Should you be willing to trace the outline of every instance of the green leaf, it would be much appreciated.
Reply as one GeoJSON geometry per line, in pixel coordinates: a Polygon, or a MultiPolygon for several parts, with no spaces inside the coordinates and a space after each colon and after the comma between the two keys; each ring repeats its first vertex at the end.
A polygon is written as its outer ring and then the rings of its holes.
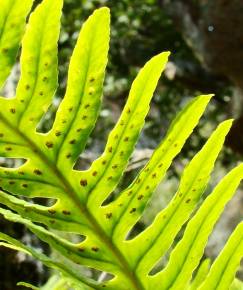
{"type": "MultiPolygon", "coordinates": [[[[209,236],[213,229],[213,227],[220,216],[227,202],[231,199],[243,177],[243,163],[230,172],[216,187],[210,196],[205,201],[195,215],[190,221],[187,226],[183,237],[171,254],[168,264],[162,272],[153,277],[151,284],[151,287],[156,287],[156,285],[163,285],[160,289],[178,289],[178,287],[186,287],[191,278],[192,273],[199,263],[201,258],[209,236]]],[[[239,256],[242,253],[238,253],[239,256]]]]}
{"type": "Polygon", "coordinates": [[[29,289],[35,290],[39,290],[41,289],[29,283],[23,282],[19,282],[18,281],[17,286],[22,286],[29,289]]]}
{"type": "Polygon", "coordinates": [[[22,157],[27,159],[31,157],[34,159],[31,152],[37,150],[35,143],[39,143],[39,134],[35,134],[35,127],[41,117],[48,107],[57,85],[57,41],[59,36],[62,1],[58,0],[54,1],[46,0],[38,6],[35,12],[31,15],[28,26],[23,41],[21,59],[21,77],[17,89],[17,94],[16,98],[10,100],[2,98],[0,100],[1,111],[0,116],[1,121],[0,126],[0,152],[2,156],[11,157],[22,157]],[[30,140],[26,136],[31,136],[30,140]],[[55,4],[55,9],[52,8],[55,4]]]}
{"type": "Polygon", "coordinates": [[[211,262],[210,259],[205,259],[201,264],[198,269],[196,274],[193,280],[188,288],[188,290],[197,290],[201,284],[202,284],[206,277],[209,271],[210,266],[211,262]]]}
{"type": "Polygon", "coordinates": [[[230,237],[228,241],[220,254],[213,264],[209,273],[204,282],[199,289],[202,290],[212,289],[223,290],[229,289],[234,279],[235,274],[240,264],[243,254],[243,223],[241,222],[236,228],[230,237]]]}
{"type": "MultiPolygon", "coordinates": [[[[202,284],[206,271],[204,264],[199,269],[195,279],[189,284],[194,270],[198,267],[209,235],[224,206],[232,196],[242,177],[242,165],[235,168],[229,175],[224,178],[191,219],[206,187],[216,159],[223,145],[225,137],[232,124],[231,120],[221,123],[200,151],[185,168],[178,191],[165,209],[158,213],[151,225],[133,239],[129,239],[129,234],[141,217],[155,189],[164,177],[173,160],[179,153],[201,117],[212,95],[203,95],[192,100],[178,115],[172,123],[166,136],[135,180],[111,202],[104,203],[117,186],[128,164],[149,110],[149,105],[159,79],[169,56],[168,52],[156,55],[146,63],[134,81],[124,109],[116,125],[110,134],[103,153],[86,171],[73,170],[75,163],[84,149],[99,113],[109,44],[110,18],[109,9],[104,7],[97,10],[89,17],[82,28],[70,62],[66,93],[57,112],[52,129],[46,134],[36,132],[36,128],[51,102],[57,86],[57,44],[59,35],[62,0],[43,0],[31,15],[23,41],[21,60],[21,76],[17,89],[16,98],[10,99],[0,98],[0,157],[17,158],[24,158],[24,164],[17,168],[0,168],[0,203],[7,207],[0,208],[0,213],[5,219],[23,224],[41,240],[49,245],[58,255],[54,258],[50,258],[4,234],[0,233],[1,246],[24,251],[61,273],[63,278],[54,286],[47,286],[52,290],[60,283],[58,288],[66,288],[66,282],[74,289],[141,290],[154,289],[196,289],[202,284]],[[110,273],[111,278],[101,282],[81,274],[79,265],[110,273]],[[156,275],[150,275],[151,270],[174,243],[176,244],[167,266],[156,275]],[[189,219],[183,238],[178,244],[174,241],[181,228],[189,219]],[[35,197],[46,198],[46,205],[40,205],[35,197]],[[83,237],[80,242],[67,238],[71,235],[77,238],[83,237]],[[47,201],[51,198],[52,205],[47,201]]],[[[236,271],[242,252],[236,250],[234,242],[229,242],[219,258],[221,266],[229,260],[229,274],[221,278],[231,282],[236,271]]],[[[214,282],[218,274],[211,274],[215,266],[213,266],[206,280],[212,275],[214,282]]],[[[22,16],[22,10],[17,9],[16,13],[22,16]]],[[[14,9],[14,0],[9,8],[14,9]]],[[[221,273],[223,268],[217,267],[221,273]]]]}
{"type": "Polygon", "coordinates": [[[53,259],[54,258],[51,259],[42,253],[34,249],[23,244],[17,240],[5,234],[1,233],[0,234],[0,246],[2,246],[15,250],[20,251],[35,258],[39,260],[45,265],[49,267],[53,268],[57,270],[65,276],[68,276],[71,281],[75,284],[84,285],[82,284],[87,285],[92,288],[92,287],[96,289],[102,289],[102,288],[98,286],[96,282],[92,281],[92,280],[81,275],[79,271],[71,269],[72,268],[53,259]]]}
{"type": "MultiPolygon", "coordinates": [[[[118,243],[125,238],[129,231],[136,223],[139,219],[146,205],[154,190],[164,177],[166,172],[175,156],[180,152],[185,142],[197,124],[207,105],[212,96],[201,96],[192,100],[178,115],[172,123],[165,138],[154,152],[154,154],[146,165],[141,171],[138,176],[130,186],[120,194],[119,198],[107,206],[103,207],[102,215],[98,218],[102,220],[108,213],[112,213],[113,217],[111,221],[108,225],[109,227],[107,230],[110,236],[113,235],[113,240],[118,243]]],[[[126,251],[128,246],[126,243],[124,251],[126,251]]]]}
{"type": "Polygon", "coordinates": [[[159,213],[150,227],[149,227],[133,240],[132,240],[124,247],[124,251],[139,247],[139,252],[134,254],[130,254],[131,259],[135,257],[134,262],[138,275],[143,276],[152,269],[152,268],[166,252],[168,250],[181,227],[188,219],[190,215],[199,201],[201,196],[205,189],[207,184],[216,159],[223,145],[225,137],[232,123],[231,119],[219,125],[202,149],[192,160],[185,169],[182,176],[180,185],[178,190],[174,197],[166,208],[159,213]]]}
{"type": "Polygon", "coordinates": [[[115,127],[110,134],[104,152],[99,159],[95,160],[88,171],[84,172],[77,172],[76,177],[77,178],[87,182],[83,189],[87,200],[87,205],[92,214],[96,215],[97,211],[97,206],[101,205],[103,202],[117,185],[128,163],[130,157],[133,151],[140,132],[144,124],[144,120],[149,110],[149,105],[158,81],[168,59],[169,53],[161,53],[153,58],[145,64],[144,68],[141,70],[133,83],[127,102],[121,115],[115,127]]]}
{"type": "Polygon", "coordinates": [[[242,290],[243,288],[243,282],[238,279],[235,278],[231,286],[230,285],[230,290],[242,290]]]}
{"type": "Polygon", "coordinates": [[[92,288],[85,286],[78,285],[76,284],[74,285],[73,281],[69,281],[71,280],[67,278],[62,276],[60,277],[61,276],[54,274],[56,275],[51,276],[45,285],[44,285],[39,289],[43,290],[47,290],[51,289],[56,290],[62,289],[63,290],[68,290],[73,289],[73,287],[78,290],[89,290],[92,288]]]}
{"type": "Polygon", "coordinates": [[[35,129],[38,122],[47,109],[55,92],[57,85],[57,42],[59,37],[60,25],[57,25],[60,19],[63,2],[62,0],[55,1],[45,0],[42,5],[40,5],[30,17],[29,24],[22,43],[21,64],[21,75],[16,94],[16,104],[19,108],[16,111],[17,127],[31,130],[35,129]]]}
{"type": "Polygon", "coordinates": [[[83,150],[97,119],[101,102],[103,82],[106,68],[109,43],[109,31],[110,17],[108,8],[101,8],[95,12],[85,23],[81,31],[70,62],[66,94],[57,113],[53,128],[47,135],[45,143],[49,150],[53,160],[57,164],[55,165],[68,175],[79,155],[83,150]],[[65,169],[63,166],[65,163],[65,169]]]}
{"type": "Polygon", "coordinates": [[[27,0],[23,1],[19,0],[1,0],[0,15],[0,88],[1,88],[9,74],[14,63],[21,39],[24,32],[26,18],[32,6],[33,0],[27,0]]]}

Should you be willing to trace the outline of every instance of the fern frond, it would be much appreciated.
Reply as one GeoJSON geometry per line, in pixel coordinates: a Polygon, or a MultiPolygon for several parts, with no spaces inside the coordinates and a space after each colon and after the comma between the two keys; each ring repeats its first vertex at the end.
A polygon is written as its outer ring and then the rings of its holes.
{"type": "Polygon", "coordinates": [[[67,276],[74,283],[80,285],[87,285],[95,289],[98,287],[97,289],[101,289],[98,284],[94,281],[88,278],[81,275],[79,271],[75,270],[71,270],[70,267],[57,261],[55,261],[52,257],[51,259],[42,253],[27,246],[23,244],[17,240],[5,234],[1,233],[0,234],[0,246],[2,246],[15,250],[20,251],[39,260],[45,265],[52,268],[57,270],[65,276],[67,276]]]}
{"type": "MultiPolygon", "coordinates": [[[[186,287],[190,280],[193,272],[198,265],[203,254],[203,251],[206,245],[207,240],[215,224],[227,203],[232,197],[243,178],[243,163],[230,172],[216,187],[212,193],[204,202],[198,211],[188,224],[185,231],[184,236],[172,252],[170,259],[168,264],[162,272],[154,276],[152,280],[152,285],[163,285],[160,289],[178,289],[178,287],[186,287]]],[[[238,254],[241,255],[240,251],[238,254]]]]}
{"type": "Polygon", "coordinates": [[[144,276],[148,273],[159,259],[164,255],[171,245],[174,239],[184,223],[185,223],[199,201],[201,196],[205,189],[209,179],[215,161],[222,147],[226,135],[231,125],[232,121],[223,122],[212,135],[199,153],[193,158],[184,171],[178,191],[167,207],[159,213],[150,227],[149,227],[132,241],[129,244],[129,248],[139,247],[140,251],[139,256],[136,257],[136,270],[139,275],[144,276]],[[140,255],[143,250],[144,255],[140,255]]]}
{"type": "Polygon", "coordinates": [[[238,268],[243,255],[243,223],[241,222],[236,228],[230,237],[224,248],[218,257],[213,264],[209,273],[205,280],[201,285],[200,290],[215,289],[219,290],[220,289],[225,290],[229,288],[234,278],[236,272],[238,268]]]}
{"type": "Polygon", "coordinates": [[[193,280],[190,284],[190,286],[186,289],[189,290],[197,290],[202,283],[203,283],[205,279],[208,274],[210,266],[210,259],[205,259],[201,264],[198,269],[196,274],[193,280]]]}
{"type": "MultiPolygon", "coordinates": [[[[74,289],[140,290],[159,289],[208,289],[223,284],[229,290],[242,255],[242,228],[240,224],[211,268],[206,278],[208,262],[203,263],[190,285],[193,273],[198,267],[209,236],[224,207],[233,195],[243,176],[243,164],[236,167],[223,179],[197,210],[198,205],[206,188],[217,157],[223,145],[226,136],[232,124],[232,119],[221,123],[212,134],[201,150],[197,153],[184,170],[178,190],[168,205],[160,212],[147,228],[134,238],[130,238],[129,234],[140,219],[155,189],[163,179],[173,160],[178,154],[198,123],[212,95],[203,95],[194,99],[185,106],[172,123],[166,135],[148,162],[131,184],[111,202],[104,203],[119,183],[128,164],[149,110],[149,105],[161,74],[166,64],[169,54],[165,52],[157,55],[147,62],[133,82],[125,107],[117,123],[108,138],[104,151],[98,159],[94,161],[88,170],[82,171],[73,169],[79,155],[83,152],[98,116],[102,98],[102,92],[109,44],[110,16],[108,8],[101,8],[95,11],[83,25],[70,62],[66,93],[57,112],[52,129],[45,134],[37,132],[38,123],[50,105],[57,86],[57,44],[59,35],[62,0],[44,0],[31,15],[22,43],[21,66],[21,76],[18,84],[15,99],[0,98],[0,156],[11,158],[24,158],[24,164],[17,168],[0,168],[0,202],[9,209],[0,208],[0,214],[10,221],[22,223],[40,239],[48,244],[62,259],[50,258],[4,234],[0,233],[0,245],[23,251],[41,261],[46,265],[56,269],[72,284],[74,289]],[[175,246],[165,267],[155,275],[150,274],[153,268],[167,253],[185,222],[188,222],[183,237],[175,246]],[[78,264],[109,273],[113,277],[106,281],[97,281],[82,274],[77,269],[78,264]],[[40,197],[53,200],[53,206],[41,205],[31,198],[40,197]],[[80,242],[69,241],[63,233],[81,235],[84,239],[80,242]]],[[[21,9],[16,6],[19,1],[9,1],[3,0],[8,9],[0,7],[0,15],[12,15],[9,11],[17,11],[20,21],[20,27],[24,27],[24,19],[30,9],[32,1],[26,1],[21,9]]],[[[19,31],[13,46],[17,47],[21,35],[19,31]]],[[[1,48],[1,37],[8,34],[8,29],[4,29],[0,38],[1,48]]],[[[0,53],[0,66],[5,61],[0,53]]]]}
{"type": "Polygon", "coordinates": [[[144,124],[144,120],[149,110],[149,105],[158,81],[167,61],[169,53],[161,53],[153,58],[145,64],[144,68],[142,69],[133,83],[127,102],[117,124],[110,134],[104,152],[101,157],[93,162],[90,169],[86,172],[79,173],[75,176],[81,178],[81,180],[88,180],[88,183],[84,190],[86,194],[88,207],[94,215],[97,211],[97,204],[99,207],[108,196],[118,183],[126,167],[132,153],[140,132],[144,124]]]}
{"type": "Polygon", "coordinates": [[[0,88],[1,88],[9,74],[14,63],[21,39],[24,32],[25,25],[27,16],[32,6],[33,0],[27,0],[23,1],[19,0],[1,0],[0,17],[0,79],[0,88]]]}
{"type": "MultiPolygon", "coordinates": [[[[164,177],[166,172],[175,156],[180,152],[185,142],[197,124],[209,101],[212,96],[200,96],[189,103],[175,119],[172,123],[165,138],[158,147],[149,161],[139,174],[132,184],[123,192],[120,195],[116,201],[103,208],[102,212],[103,216],[98,217],[101,219],[109,213],[114,213],[114,217],[111,221],[109,230],[113,236],[113,240],[118,243],[124,239],[125,239],[129,231],[136,223],[139,219],[149,199],[157,186],[164,177]]],[[[130,245],[123,245],[126,248],[130,245]]]]}
{"type": "Polygon", "coordinates": [[[101,8],[95,12],[85,23],[81,31],[70,62],[66,94],[57,113],[55,121],[52,129],[45,138],[45,144],[49,150],[49,154],[56,165],[63,173],[69,175],[71,170],[79,155],[83,150],[97,119],[101,102],[103,83],[107,61],[107,57],[109,45],[109,27],[110,21],[109,10],[106,8],[101,8]]]}

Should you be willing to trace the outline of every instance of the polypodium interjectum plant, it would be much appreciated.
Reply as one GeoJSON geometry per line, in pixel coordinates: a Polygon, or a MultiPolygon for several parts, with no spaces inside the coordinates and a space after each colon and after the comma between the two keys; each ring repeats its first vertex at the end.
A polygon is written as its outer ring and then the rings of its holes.
{"type": "Polygon", "coordinates": [[[16,97],[10,99],[2,97],[0,101],[0,156],[7,158],[24,158],[24,164],[17,168],[0,168],[0,203],[4,205],[0,212],[6,219],[23,224],[40,239],[45,242],[64,259],[60,259],[56,256],[49,257],[5,234],[0,233],[1,245],[23,251],[62,273],[72,285],[73,289],[146,290],[184,289],[219,290],[230,288],[243,254],[243,222],[238,225],[220,254],[210,268],[207,260],[202,262],[203,253],[209,236],[215,224],[243,178],[243,164],[238,165],[226,175],[199,207],[197,206],[209,180],[216,159],[223,145],[225,137],[231,127],[232,119],[220,124],[200,151],[194,157],[184,170],[178,190],[166,208],[162,210],[145,230],[131,238],[129,234],[141,217],[155,189],[164,177],[174,158],[179,152],[197,124],[212,96],[202,95],[192,100],[176,117],[163,140],[130,186],[124,190],[112,201],[104,203],[117,186],[128,163],[149,109],[149,104],[160,76],[166,64],[169,53],[161,53],[147,62],[134,81],[125,107],[116,125],[109,136],[103,154],[85,171],[74,170],[74,166],[85,145],[97,119],[101,102],[103,84],[109,44],[109,9],[104,7],[96,10],[83,26],[70,62],[66,93],[57,112],[52,129],[46,133],[37,132],[36,127],[47,110],[57,87],[57,46],[63,0],[43,0],[31,15],[23,37],[26,17],[32,6],[32,0],[1,0],[0,13],[0,84],[4,83],[14,63],[19,43],[22,38],[21,75],[16,91],[16,97]],[[81,265],[109,273],[109,279],[98,281],[85,276],[76,265],[81,265]],[[150,272],[174,244],[167,264],[155,274],[150,272]],[[70,233],[83,236],[84,240],[77,242],[70,241],[62,233],[70,233]],[[54,205],[39,205],[36,197],[55,200],[54,205]],[[175,239],[184,224],[187,223],[183,236],[177,243],[175,239]]]}

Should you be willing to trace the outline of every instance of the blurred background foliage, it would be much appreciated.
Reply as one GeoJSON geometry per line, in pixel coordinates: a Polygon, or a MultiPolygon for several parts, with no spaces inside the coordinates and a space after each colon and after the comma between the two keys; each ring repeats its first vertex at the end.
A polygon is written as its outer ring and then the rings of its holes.
{"type": "MultiPolygon", "coordinates": [[[[76,166],[81,169],[87,168],[103,149],[109,132],[116,122],[126,100],[132,81],[143,64],[154,55],[162,51],[168,50],[172,52],[167,68],[159,84],[151,105],[151,109],[130,165],[118,190],[114,193],[112,198],[123,188],[128,185],[149,157],[166,132],[169,124],[176,113],[190,98],[202,93],[215,93],[214,99],[209,106],[199,125],[179,156],[175,161],[164,182],[160,185],[143,218],[137,225],[132,235],[140,231],[149,224],[159,209],[165,206],[177,188],[179,179],[184,167],[190,159],[201,147],[215,126],[221,121],[227,118],[236,117],[237,121],[227,140],[227,145],[217,162],[216,169],[206,193],[207,194],[222,176],[242,158],[243,145],[242,141],[243,135],[241,112],[242,98],[240,82],[236,80],[228,54],[234,54],[235,63],[242,63],[241,55],[238,51],[237,45],[232,45],[232,51],[229,51],[225,38],[226,29],[224,25],[225,16],[229,26],[238,16],[238,11],[243,5],[238,1],[210,0],[191,1],[169,0],[162,1],[152,0],[65,0],[61,35],[59,43],[59,86],[54,101],[39,126],[39,130],[45,132],[50,129],[58,106],[65,92],[69,60],[76,42],[81,25],[96,7],[107,6],[111,8],[111,42],[108,66],[104,89],[104,100],[97,125],[88,143],[86,152],[78,162],[76,166]],[[216,4],[221,15],[211,15],[216,4]],[[215,39],[215,48],[209,40],[212,34],[215,39]],[[222,70],[223,65],[230,70],[222,70]],[[220,57],[222,64],[216,58],[220,57]]],[[[38,263],[22,255],[13,253],[4,249],[0,249],[1,258],[0,265],[0,290],[22,289],[16,286],[16,282],[23,280],[32,282],[37,285],[43,283],[49,275],[48,271],[38,263]]],[[[222,247],[232,229],[243,215],[241,189],[227,208],[224,215],[210,240],[206,255],[213,259],[222,247]]],[[[43,245],[39,244],[33,236],[20,226],[6,224],[1,220],[1,228],[28,243],[40,248],[46,252],[50,251],[43,245]]],[[[3,91],[6,96],[14,95],[14,90],[19,74],[19,69],[17,64],[3,91]]],[[[233,44],[236,36],[233,31],[227,34],[232,39],[226,40],[233,44]]],[[[237,27],[243,29],[243,24],[239,19],[237,27]]],[[[1,166],[9,161],[1,159],[1,166]]],[[[34,1],[36,5],[42,1],[34,1]]]]}

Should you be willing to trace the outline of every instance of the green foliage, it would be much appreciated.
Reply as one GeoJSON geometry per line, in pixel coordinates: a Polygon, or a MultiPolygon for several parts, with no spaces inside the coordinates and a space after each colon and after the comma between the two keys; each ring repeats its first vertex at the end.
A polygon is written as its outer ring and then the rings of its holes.
{"type": "MultiPolygon", "coordinates": [[[[116,118],[124,104],[132,82],[139,70],[150,57],[157,54],[161,51],[171,51],[173,52],[171,61],[177,65],[191,60],[192,54],[166,14],[156,1],[126,0],[115,1],[105,0],[94,0],[88,1],[72,0],[65,0],[64,5],[62,24],[62,30],[60,39],[59,62],[59,86],[56,97],[61,99],[64,94],[66,86],[66,76],[68,68],[70,55],[75,44],[80,27],[84,20],[97,8],[103,5],[107,5],[112,10],[111,21],[112,25],[110,46],[109,53],[109,60],[104,87],[104,93],[106,97],[103,102],[100,117],[91,138],[88,140],[87,149],[89,151],[96,149],[101,154],[108,132],[113,128],[116,118]]],[[[168,124],[168,120],[171,120],[176,113],[185,96],[194,96],[195,90],[182,89],[181,82],[174,78],[173,82],[169,81],[163,75],[163,82],[157,87],[157,91],[153,98],[151,103],[152,111],[146,119],[146,124],[143,129],[142,137],[139,141],[138,146],[149,147],[153,148],[158,144],[161,135],[165,133],[167,125],[163,127],[161,124],[168,124]]],[[[201,134],[196,137],[197,143],[200,136],[200,142],[195,149],[195,140],[187,144],[183,152],[183,156],[187,155],[193,147],[194,152],[199,149],[205,140],[201,134]]],[[[50,126],[47,121],[41,124],[49,131],[50,126]]],[[[50,110],[54,115],[57,108],[55,104],[50,110]]],[[[129,172],[129,180],[133,178],[133,172],[129,172]]],[[[207,114],[212,110],[213,106],[211,106],[207,114]]],[[[212,121],[214,127],[216,122],[212,121]]]]}
{"type": "MultiPolygon", "coordinates": [[[[112,290],[145,289],[228,289],[232,283],[243,253],[242,240],[243,236],[242,223],[237,227],[219,256],[215,261],[207,274],[208,262],[203,262],[193,280],[192,275],[200,264],[208,238],[228,201],[231,199],[243,177],[243,164],[238,165],[220,182],[198,209],[198,205],[207,185],[217,157],[223,145],[226,136],[232,124],[232,119],[221,123],[200,151],[185,168],[178,191],[167,207],[160,212],[148,228],[133,238],[130,234],[142,215],[155,189],[164,177],[174,158],[178,155],[187,139],[192,133],[212,96],[205,94],[194,99],[180,112],[172,123],[165,137],[154,152],[151,158],[129,187],[120,193],[114,201],[107,202],[108,197],[118,185],[131,156],[148,112],[150,102],[158,81],[167,61],[169,53],[161,53],[152,58],[139,73],[133,84],[125,107],[116,125],[109,135],[103,154],[85,171],[73,170],[78,157],[82,153],[97,118],[102,98],[102,89],[109,45],[109,11],[106,7],[96,10],[83,26],[70,62],[66,93],[57,113],[52,129],[45,134],[35,131],[42,116],[46,112],[57,87],[57,43],[59,34],[62,0],[44,0],[31,15],[22,44],[21,65],[21,76],[17,89],[16,97],[12,99],[0,98],[0,156],[8,158],[22,158],[26,161],[18,168],[0,168],[0,179],[1,185],[0,202],[9,208],[1,207],[0,212],[7,220],[23,224],[63,258],[49,257],[3,233],[0,233],[1,245],[24,252],[38,259],[46,265],[59,271],[65,278],[60,287],[65,287],[67,281],[75,289],[108,289],[112,290]],[[178,233],[188,221],[182,240],[174,245],[168,264],[155,274],[151,272],[160,260],[172,246],[178,233]],[[79,264],[112,274],[112,278],[102,281],[97,281],[86,276],[78,269],[79,264]],[[69,233],[84,237],[80,242],[69,241],[62,233],[69,233]],[[52,206],[39,205],[36,197],[55,200],[52,206]]],[[[4,1],[12,7],[16,2],[4,1]]],[[[50,280],[49,289],[56,289],[52,285],[50,280]]],[[[12,55],[11,64],[15,60],[12,55]]],[[[12,42],[14,48],[17,42],[12,42]]],[[[14,26],[8,29],[15,30],[14,26]]]]}
{"type": "Polygon", "coordinates": [[[13,67],[14,62],[24,30],[26,17],[30,11],[33,1],[34,0],[28,0],[24,1],[18,0],[1,0],[0,19],[0,68],[1,66],[0,75],[0,88],[1,88],[5,80],[10,72],[12,65],[13,67]]]}

